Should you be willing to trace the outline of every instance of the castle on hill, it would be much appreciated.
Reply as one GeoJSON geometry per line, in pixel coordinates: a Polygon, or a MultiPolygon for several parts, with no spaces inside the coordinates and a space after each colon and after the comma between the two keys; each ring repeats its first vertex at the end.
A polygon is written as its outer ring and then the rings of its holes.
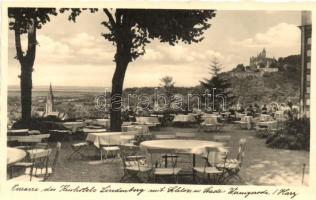
{"type": "Polygon", "coordinates": [[[265,47],[258,55],[254,57],[250,57],[249,67],[252,68],[254,68],[260,71],[261,72],[278,72],[278,68],[274,67],[273,68],[273,63],[274,64],[277,62],[275,58],[270,58],[266,56],[266,52],[265,47]]]}

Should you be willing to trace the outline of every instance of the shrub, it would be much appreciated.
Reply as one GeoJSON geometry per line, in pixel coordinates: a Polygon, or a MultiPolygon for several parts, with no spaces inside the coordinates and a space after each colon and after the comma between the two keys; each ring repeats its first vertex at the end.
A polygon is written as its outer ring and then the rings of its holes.
{"type": "Polygon", "coordinates": [[[309,150],[310,146],[310,122],[309,118],[302,118],[298,119],[288,120],[284,128],[284,129],[279,130],[275,133],[269,136],[266,141],[267,146],[274,148],[293,149],[300,149],[309,150]]]}

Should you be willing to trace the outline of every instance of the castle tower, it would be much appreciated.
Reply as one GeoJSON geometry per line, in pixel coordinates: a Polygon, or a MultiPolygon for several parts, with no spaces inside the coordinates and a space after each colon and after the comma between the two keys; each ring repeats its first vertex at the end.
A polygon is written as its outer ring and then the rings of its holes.
{"type": "Polygon", "coordinates": [[[53,112],[54,112],[54,98],[52,88],[52,86],[50,82],[50,86],[48,94],[46,103],[46,107],[45,114],[47,114],[53,112]]]}
{"type": "Polygon", "coordinates": [[[266,51],[264,47],[263,50],[261,54],[264,59],[266,56],[266,51]]]}

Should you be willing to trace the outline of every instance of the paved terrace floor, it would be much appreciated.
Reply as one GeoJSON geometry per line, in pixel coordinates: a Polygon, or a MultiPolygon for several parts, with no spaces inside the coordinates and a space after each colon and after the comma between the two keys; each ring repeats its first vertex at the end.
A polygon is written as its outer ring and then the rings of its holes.
{"type": "MultiPolygon", "coordinates": [[[[162,128],[151,132],[157,134],[180,132],[196,132],[199,139],[208,140],[212,140],[213,134],[231,135],[231,140],[228,145],[231,147],[230,157],[235,159],[238,147],[238,142],[240,138],[246,138],[247,142],[245,158],[243,164],[240,174],[244,181],[243,184],[252,185],[302,185],[302,179],[303,165],[305,162],[306,166],[304,181],[304,185],[308,185],[309,169],[309,152],[303,151],[275,149],[269,148],[265,146],[265,139],[255,138],[255,131],[244,130],[240,130],[237,125],[227,125],[222,133],[207,133],[203,132],[197,133],[197,128],[178,128],[172,127],[162,128]]],[[[119,160],[96,164],[92,164],[88,161],[99,159],[96,156],[96,151],[93,147],[86,151],[87,158],[83,159],[75,158],[70,161],[66,159],[72,151],[70,145],[74,142],[65,141],[63,143],[59,161],[56,167],[55,173],[50,177],[49,181],[64,182],[119,182],[123,174],[121,167],[121,163],[119,160]]],[[[191,177],[184,177],[179,179],[180,183],[194,184],[191,177]]],[[[233,181],[226,184],[241,184],[240,182],[233,181]]]]}

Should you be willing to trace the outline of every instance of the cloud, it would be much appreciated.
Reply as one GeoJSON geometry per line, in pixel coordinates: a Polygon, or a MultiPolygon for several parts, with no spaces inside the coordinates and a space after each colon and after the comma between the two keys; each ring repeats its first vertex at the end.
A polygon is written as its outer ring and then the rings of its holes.
{"type": "Polygon", "coordinates": [[[47,56],[52,55],[61,55],[66,56],[70,54],[71,52],[70,48],[67,44],[57,41],[55,41],[51,38],[47,36],[42,35],[38,35],[37,40],[39,44],[38,49],[39,53],[47,56]]]}
{"type": "Polygon", "coordinates": [[[96,44],[96,38],[93,36],[83,32],[84,33],[79,33],[70,38],[68,38],[65,40],[64,41],[75,47],[90,47],[96,44]]]}
{"type": "Polygon", "coordinates": [[[262,33],[258,33],[254,36],[240,41],[234,40],[235,39],[230,40],[230,43],[237,46],[244,47],[256,48],[264,46],[271,48],[286,48],[300,45],[300,31],[298,27],[296,25],[284,23],[281,23],[277,25],[269,28],[266,32],[262,33]]]}
{"type": "Polygon", "coordinates": [[[179,44],[172,46],[165,45],[159,44],[154,44],[152,45],[146,49],[146,53],[139,59],[145,62],[158,62],[162,64],[177,64],[198,63],[208,61],[214,57],[216,57],[219,59],[223,59],[224,57],[221,53],[210,49],[206,51],[204,51],[200,49],[195,49],[191,47],[193,46],[187,46],[180,44],[179,44]]]}

